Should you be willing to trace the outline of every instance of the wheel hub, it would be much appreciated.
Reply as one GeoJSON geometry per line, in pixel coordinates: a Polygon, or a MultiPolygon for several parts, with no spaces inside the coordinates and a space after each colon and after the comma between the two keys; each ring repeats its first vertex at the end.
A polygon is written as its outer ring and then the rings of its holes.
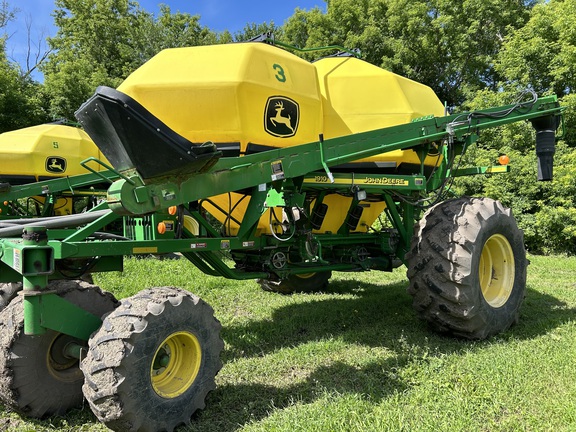
{"type": "Polygon", "coordinates": [[[188,390],[196,378],[200,369],[202,358],[201,349],[199,341],[195,335],[189,332],[177,332],[167,337],[160,345],[153,357],[151,368],[151,380],[153,389],[160,396],[166,398],[174,398],[180,396],[188,390]]]}
{"type": "Polygon", "coordinates": [[[481,290],[485,300],[491,307],[498,308],[506,304],[511,294],[514,285],[515,269],[514,253],[510,244],[506,237],[500,234],[495,234],[486,241],[482,250],[479,266],[479,277],[481,290]]]}

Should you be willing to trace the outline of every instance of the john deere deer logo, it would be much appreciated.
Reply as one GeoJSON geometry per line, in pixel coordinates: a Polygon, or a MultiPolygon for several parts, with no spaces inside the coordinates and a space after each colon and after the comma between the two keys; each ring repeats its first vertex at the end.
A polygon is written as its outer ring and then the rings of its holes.
{"type": "Polygon", "coordinates": [[[64,173],[66,170],[66,159],[58,156],[51,156],[46,159],[45,168],[47,172],[54,173],[64,173]]]}
{"type": "Polygon", "coordinates": [[[264,124],[266,132],[274,136],[282,138],[290,137],[295,135],[298,127],[299,119],[299,105],[294,101],[286,97],[278,96],[273,96],[268,99],[265,110],[264,124]]]}

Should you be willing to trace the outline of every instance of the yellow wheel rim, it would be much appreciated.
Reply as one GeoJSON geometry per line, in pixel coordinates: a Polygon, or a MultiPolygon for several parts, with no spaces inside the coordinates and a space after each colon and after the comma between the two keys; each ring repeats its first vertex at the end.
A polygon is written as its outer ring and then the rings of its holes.
{"type": "Polygon", "coordinates": [[[202,359],[201,346],[196,336],[188,332],[176,332],[166,338],[155,352],[151,367],[151,375],[152,387],[159,396],[166,398],[174,398],[179,396],[185,392],[192,385],[198,374],[202,359]]]}
{"type": "Polygon", "coordinates": [[[308,279],[312,277],[316,274],[314,271],[313,273],[297,274],[294,275],[297,277],[303,279],[308,279]]]}
{"type": "Polygon", "coordinates": [[[497,308],[503,306],[508,300],[510,296],[514,285],[515,271],[514,253],[508,240],[502,234],[495,234],[486,241],[482,250],[479,266],[479,277],[481,290],[484,297],[490,306],[497,308]]]}

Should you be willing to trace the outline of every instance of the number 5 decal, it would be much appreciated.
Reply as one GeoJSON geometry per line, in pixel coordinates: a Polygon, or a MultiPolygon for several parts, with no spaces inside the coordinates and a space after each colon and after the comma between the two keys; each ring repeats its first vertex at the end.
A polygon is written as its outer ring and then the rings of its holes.
{"type": "Polygon", "coordinates": [[[277,72],[275,76],[278,81],[284,83],[282,82],[286,82],[286,77],[283,67],[278,64],[274,64],[273,67],[273,69],[277,72]]]}

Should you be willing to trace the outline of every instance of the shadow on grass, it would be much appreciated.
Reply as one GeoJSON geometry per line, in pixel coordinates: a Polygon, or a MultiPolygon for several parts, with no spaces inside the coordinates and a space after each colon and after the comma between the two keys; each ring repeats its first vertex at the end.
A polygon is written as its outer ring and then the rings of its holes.
{"type": "Polygon", "coordinates": [[[98,422],[98,421],[86,403],[83,408],[74,409],[70,411],[64,416],[54,416],[43,420],[31,418],[13,412],[0,403],[0,431],[17,432],[61,430],[72,431],[89,430],[87,425],[98,422]]]}
{"type": "Polygon", "coordinates": [[[371,363],[359,368],[340,362],[316,368],[305,380],[289,386],[254,384],[228,384],[221,386],[209,397],[207,409],[196,416],[190,430],[209,430],[231,432],[250,422],[259,421],[269,416],[272,410],[287,408],[295,403],[312,403],[327,393],[350,394],[373,401],[379,401],[409,388],[411,384],[403,381],[397,373],[424,355],[445,355],[479,349],[491,343],[535,338],[574,318],[576,310],[556,298],[528,287],[519,323],[508,331],[487,341],[466,341],[438,335],[431,332],[425,323],[417,318],[411,307],[411,299],[405,292],[405,282],[383,286],[367,283],[335,281],[332,285],[332,292],[354,292],[358,297],[350,299],[315,300],[313,294],[304,302],[279,308],[270,320],[230,326],[223,330],[223,336],[229,346],[224,355],[224,362],[237,358],[258,357],[282,348],[293,347],[329,337],[340,338],[348,342],[386,348],[392,352],[392,357],[371,363]]]}
{"type": "Polygon", "coordinates": [[[230,384],[221,386],[209,395],[206,409],[193,417],[191,426],[178,431],[205,431],[234,432],[250,422],[256,422],[269,416],[272,410],[281,410],[296,404],[309,404],[326,395],[326,391],[338,394],[356,394],[367,400],[380,400],[395,392],[402,392],[408,387],[389,372],[396,365],[392,360],[370,363],[370,364],[360,369],[341,362],[328,366],[317,367],[306,380],[287,387],[259,384],[230,384]]]}
{"type": "MultiPolygon", "coordinates": [[[[330,293],[355,293],[355,298],[315,299],[315,295],[307,295],[306,301],[275,309],[271,320],[252,321],[246,324],[226,326],[221,334],[230,347],[225,354],[225,360],[263,355],[281,348],[294,346],[331,337],[338,337],[349,342],[393,349],[397,349],[395,341],[401,339],[412,345],[426,345],[445,354],[483,342],[473,342],[436,334],[429,329],[427,323],[419,319],[411,304],[412,299],[406,292],[406,283],[397,283],[384,286],[356,281],[336,281],[331,283],[330,293]]],[[[520,322],[497,338],[530,339],[543,334],[576,316],[576,310],[566,307],[565,303],[554,297],[528,287],[525,300],[521,310],[520,322]]]]}
{"type": "MultiPolygon", "coordinates": [[[[322,298],[314,294],[302,295],[302,301],[276,309],[271,319],[226,326],[221,333],[228,346],[223,355],[224,364],[239,359],[264,356],[283,348],[294,347],[334,337],[355,344],[384,348],[392,354],[359,367],[339,361],[317,367],[304,378],[295,377],[294,384],[229,383],[220,386],[208,396],[206,409],[193,416],[192,425],[177,431],[210,431],[233,432],[252,422],[257,422],[269,416],[272,411],[288,408],[296,403],[309,404],[329,394],[348,394],[371,401],[380,401],[410,388],[412,384],[403,380],[401,372],[415,361],[420,361],[424,355],[435,356],[480,349],[496,340],[500,341],[530,339],[542,335],[575,317],[576,311],[558,299],[528,287],[519,323],[507,332],[486,342],[474,342],[449,338],[432,333],[424,322],[418,319],[411,305],[411,298],[406,292],[406,282],[381,285],[355,281],[332,281],[329,292],[335,294],[354,294],[353,298],[322,298]]],[[[64,418],[49,419],[50,424],[58,428],[60,424],[74,430],[96,421],[88,409],[71,413],[64,418]]],[[[11,426],[18,426],[19,419],[11,417],[7,424],[0,423],[0,429],[5,430],[11,426]]],[[[26,426],[33,424],[47,428],[47,422],[29,421],[26,426]]]]}
{"type": "Polygon", "coordinates": [[[520,312],[520,318],[518,323],[510,331],[517,339],[530,339],[545,334],[563,324],[576,318],[576,308],[569,308],[566,303],[550,295],[542,293],[528,285],[526,292],[526,296],[520,312]]]}

